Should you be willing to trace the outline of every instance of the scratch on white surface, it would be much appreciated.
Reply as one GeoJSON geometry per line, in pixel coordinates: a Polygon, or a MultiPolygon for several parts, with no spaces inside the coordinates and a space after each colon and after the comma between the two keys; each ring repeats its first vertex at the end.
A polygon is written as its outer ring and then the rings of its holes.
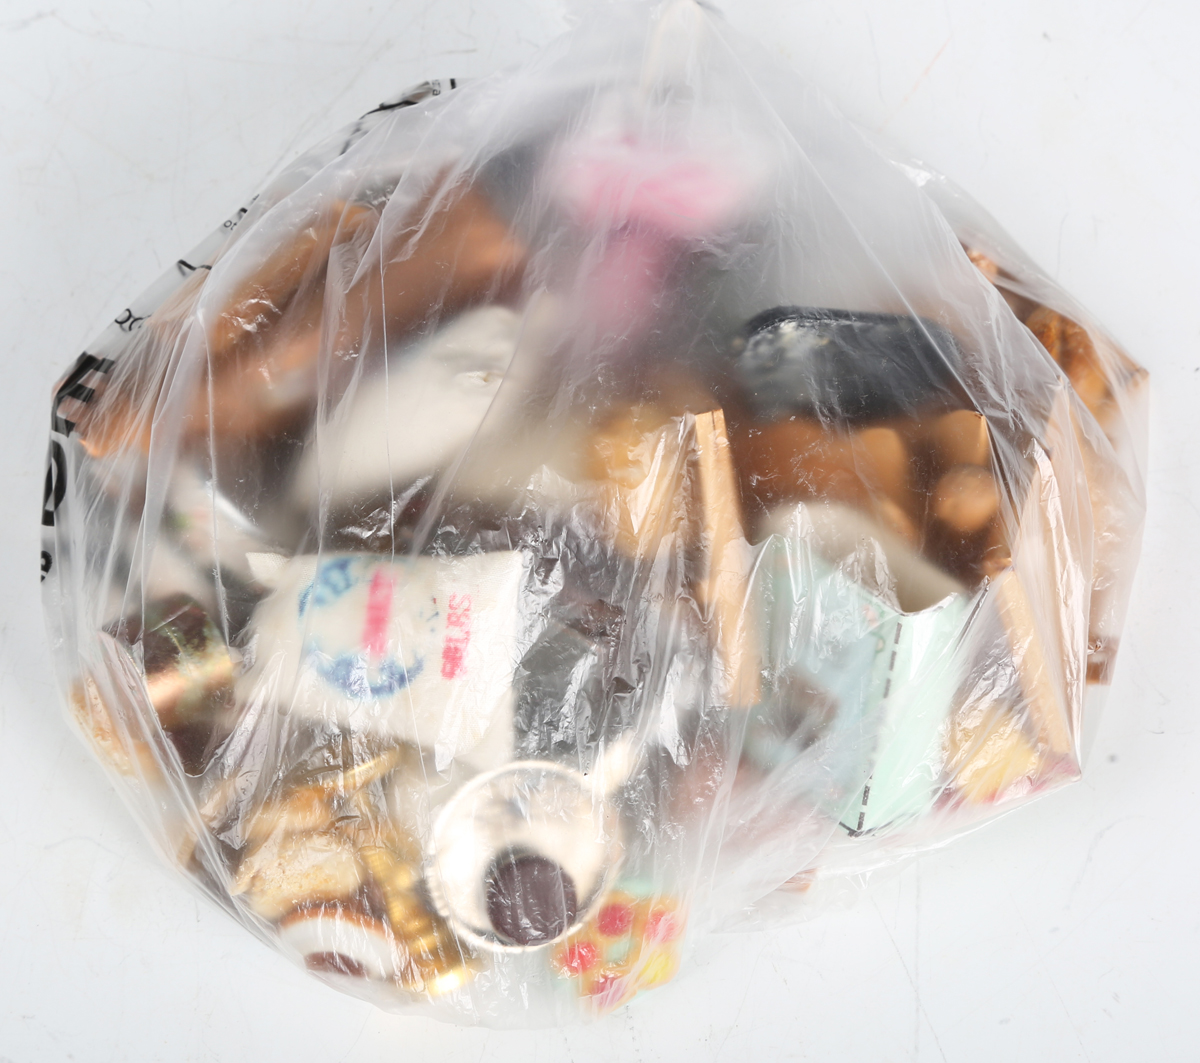
{"type": "Polygon", "coordinates": [[[1076,878],[1073,883],[1068,895],[1065,906],[1069,908],[1076,893],[1083,881],[1094,857],[1098,845],[1105,835],[1124,820],[1117,820],[1097,832],[1089,846],[1083,863],[1076,878]]]}
{"type": "Polygon", "coordinates": [[[43,20],[56,17],[56,12],[52,11],[40,11],[30,16],[9,22],[4,23],[0,23],[0,29],[9,32],[19,32],[24,30],[36,23],[43,20]]]}
{"type": "Polygon", "coordinates": [[[151,43],[122,36],[104,28],[89,28],[77,25],[63,17],[57,10],[42,12],[16,23],[5,25],[0,23],[0,29],[21,30],[36,22],[50,19],[69,32],[81,37],[103,43],[167,54],[175,54],[191,58],[219,62],[269,67],[279,65],[269,60],[256,59],[243,54],[236,55],[222,52],[203,52],[159,42],[151,43]]]}
{"type": "Polygon", "coordinates": [[[882,132],[911,99],[932,70],[953,40],[953,32],[946,39],[928,64],[915,80],[909,91],[898,105],[878,128],[877,132],[882,132]]]}
{"type": "Polygon", "coordinates": [[[766,945],[764,944],[760,949],[750,973],[750,976],[746,978],[743,994],[733,1018],[713,1056],[714,1060],[719,1059],[726,1043],[737,1024],[749,994],[750,989],[754,982],[754,977],[762,958],[766,945]]]}
{"type": "Polygon", "coordinates": [[[341,1057],[340,1063],[350,1059],[355,1048],[361,1040],[372,1015],[372,1012],[366,1012],[358,1031],[354,1038],[347,1047],[346,1051],[341,1057]]]}
{"type": "Polygon", "coordinates": [[[868,19],[867,25],[869,38],[874,58],[875,75],[877,94],[881,103],[885,102],[882,83],[882,66],[875,38],[872,21],[868,19]]]}
{"type": "Polygon", "coordinates": [[[916,1008],[929,1026],[936,1047],[944,1063],[948,1063],[947,1059],[932,1021],[921,1000],[918,984],[884,918],[877,901],[873,896],[872,904],[883,928],[898,958],[913,991],[916,1008]]]}
{"type": "MultiPolygon", "coordinates": [[[[1045,961],[1046,954],[1039,953],[1037,965],[1048,982],[1063,1011],[1064,1015],[1071,1030],[1074,1035],[1085,1060],[1091,1060],[1078,1029],[1045,961]]],[[[1033,937],[1015,900],[1010,891],[1009,896],[1010,904],[1027,936],[1033,942],[1033,937]]]]}
{"type": "Polygon", "coordinates": [[[1122,29],[1122,33],[1128,32],[1131,27],[1136,23],[1151,5],[1152,0],[1146,0],[1130,20],[1126,23],[1122,29]]]}
{"type": "Polygon", "coordinates": [[[1063,237],[1066,222],[1069,216],[1069,211],[1064,213],[1060,221],[1056,253],[1055,267],[1052,275],[1057,279],[1060,273],[1063,237]]]}
{"type": "Polygon", "coordinates": [[[914,1044],[913,1059],[919,1060],[920,1054],[921,1005],[920,998],[920,964],[919,959],[921,898],[920,865],[918,861],[913,870],[915,885],[913,946],[913,968],[912,981],[915,989],[914,994],[914,1044]]]}

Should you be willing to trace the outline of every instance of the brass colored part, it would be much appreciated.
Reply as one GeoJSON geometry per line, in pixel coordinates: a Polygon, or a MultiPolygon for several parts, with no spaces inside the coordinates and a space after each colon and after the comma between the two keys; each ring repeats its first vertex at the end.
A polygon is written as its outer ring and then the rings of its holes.
{"type": "Polygon", "coordinates": [[[437,923],[437,918],[414,890],[421,877],[416,867],[385,848],[377,846],[367,846],[359,849],[359,856],[370,875],[381,891],[390,924],[400,940],[407,945],[428,933],[437,923]]]}
{"type": "Polygon", "coordinates": [[[475,970],[469,962],[464,961],[436,972],[431,972],[424,982],[424,991],[431,996],[442,996],[459,988],[467,982],[474,975],[475,970]]]}
{"type": "Polygon", "coordinates": [[[421,935],[431,926],[432,914],[419,898],[401,891],[392,891],[385,889],[385,900],[389,921],[398,935],[421,935]]]}
{"type": "Polygon", "coordinates": [[[440,966],[429,966],[411,962],[403,967],[396,979],[398,985],[407,992],[435,997],[444,995],[464,985],[475,973],[476,967],[470,959],[465,960],[456,954],[453,961],[440,966]]]}
{"type": "Polygon", "coordinates": [[[413,959],[419,962],[432,962],[440,959],[447,950],[439,946],[448,943],[448,932],[443,925],[439,925],[431,921],[425,930],[411,936],[398,936],[398,941],[406,948],[413,959]]]}
{"type": "Polygon", "coordinates": [[[414,865],[382,846],[367,846],[359,850],[360,859],[383,894],[387,917],[399,949],[408,957],[397,976],[397,983],[408,992],[436,995],[450,991],[465,983],[473,973],[467,953],[442,919],[431,911],[414,890],[421,877],[414,865]]]}
{"type": "Polygon", "coordinates": [[[387,750],[369,760],[356,765],[352,769],[343,772],[341,779],[342,790],[347,793],[353,793],[384,777],[398,765],[403,755],[404,747],[398,746],[387,750]]]}

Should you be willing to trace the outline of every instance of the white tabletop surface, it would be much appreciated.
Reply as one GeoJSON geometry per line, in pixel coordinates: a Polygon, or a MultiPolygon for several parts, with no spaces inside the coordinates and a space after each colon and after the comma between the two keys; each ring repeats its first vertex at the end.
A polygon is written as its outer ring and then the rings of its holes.
{"type": "Polygon", "coordinates": [[[592,1027],[524,1033],[461,1029],[373,1010],[306,977],[188,890],[157,861],[87,752],[68,729],[51,680],[38,591],[38,522],[52,383],[85,344],[152,279],[238,205],[272,167],[400,89],[431,75],[478,76],[525,58],[564,26],[563,0],[207,0],[4,0],[0,5],[0,292],[4,385],[0,390],[4,515],[0,531],[0,943],[0,1063],[71,1061],[548,1060],[1119,1061],[1200,1059],[1197,1000],[1200,983],[1200,737],[1195,724],[1200,547],[1200,5],[1190,0],[739,0],[730,21],[768,42],[859,122],[950,175],[974,195],[1152,371],[1152,416],[1145,546],[1112,694],[1084,780],[875,882],[852,906],[778,932],[710,938],[677,981],[592,1027]]]}

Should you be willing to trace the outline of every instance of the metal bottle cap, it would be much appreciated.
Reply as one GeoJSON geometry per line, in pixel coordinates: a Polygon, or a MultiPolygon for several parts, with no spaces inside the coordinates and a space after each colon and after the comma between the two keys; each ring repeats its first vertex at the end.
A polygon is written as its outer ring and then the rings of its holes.
{"type": "Polygon", "coordinates": [[[522,761],[474,778],[443,808],[433,827],[426,879],[435,908],[463,940],[492,952],[517,952],[547,946],[566,937],[593,915],[620,864],[623,852],[618,815],[612,804],[594,792],[583,775],[547,761],[522,761]]]}

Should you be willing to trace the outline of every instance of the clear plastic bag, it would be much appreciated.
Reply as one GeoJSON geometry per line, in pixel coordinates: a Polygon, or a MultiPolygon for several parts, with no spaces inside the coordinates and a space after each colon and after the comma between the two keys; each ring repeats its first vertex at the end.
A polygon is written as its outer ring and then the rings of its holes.
{"type": "Polygon", "coordinates": [[[428,82],[298,160],[115,321],[54,393],[42,564],[48,618],[71,713],[156,844],[185,877],[266,941],[348,993],[461,1021],[534,1026],[600,1014],[671,978],[696,934],[796,910],[818,885],[878,867],[1074,778],[1116,650],[1142,525],[1145,374],[958,190],[917,164],[888,159],[795,77],[694,2],[601,5],[526,68],[476,83],[428,82]]]}

